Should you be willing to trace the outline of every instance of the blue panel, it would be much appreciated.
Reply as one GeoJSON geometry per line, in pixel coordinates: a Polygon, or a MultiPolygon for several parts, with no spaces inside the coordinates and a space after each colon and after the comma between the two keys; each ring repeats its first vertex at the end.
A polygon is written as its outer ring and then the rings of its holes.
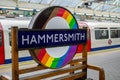
{"type": "Polygon", "coordinates": [[[72,30],[68,29],[66,30],[31,30],[27,31],[29,30],[26,30],[22,31],[24,30],[19,30],[18,33],[18,48],[20,49],[24,49],[28,48],[26,49],[30,48],[28,49],[33,48],[43,48],[50,47],[63,46],[76,45],[82,43],[86,43],[87,37],[87,32],[86,30],[82,30],[74,29],[72,30]]]}

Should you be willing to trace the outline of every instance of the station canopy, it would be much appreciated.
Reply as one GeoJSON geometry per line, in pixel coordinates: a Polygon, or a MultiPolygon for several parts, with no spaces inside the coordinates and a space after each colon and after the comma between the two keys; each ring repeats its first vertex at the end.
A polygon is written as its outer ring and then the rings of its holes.
{"type": "Polygon", "coordinates": [[[20,2],[37,3],[35,4],[46,4],[52,6],[54,5],[55,7],[55,5],[60,6],[74,8],[83,8],[84,7],[94,10],[106,11],[111,12],[120,13],[120,0],[17,0],[20,2]]]}

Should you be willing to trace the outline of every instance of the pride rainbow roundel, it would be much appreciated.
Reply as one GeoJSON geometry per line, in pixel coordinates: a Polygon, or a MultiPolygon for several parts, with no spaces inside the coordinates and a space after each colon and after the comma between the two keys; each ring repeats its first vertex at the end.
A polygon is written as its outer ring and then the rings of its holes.
{"type": "MultiPolygon", "coordinates": [[[[66,9],[62,7],[56,6],[52,6],[54,7],[50,7],[43,10],[36,14],[31,21],[29,27],[29,29],[44,29],[42,30],[47,29],[78,29],[78,25],[77,22],[74,17],[71,13],[71,12],[66,9]]],[[[62,46],[58,47],[46,48],[39,49],[29,50],[31,55],[32,55],[33,59],[39,64],[41,64],[47,67],[52,68],[59,68],[64,66],[69,62],[71,61],[75,54],[77,49],[77,45],[74,45],[70,46],[62,46]]]]}

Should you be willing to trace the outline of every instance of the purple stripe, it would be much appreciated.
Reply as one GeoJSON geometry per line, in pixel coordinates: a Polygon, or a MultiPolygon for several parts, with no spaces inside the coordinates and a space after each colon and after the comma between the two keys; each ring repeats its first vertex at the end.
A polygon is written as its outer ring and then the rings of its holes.
{"type": "Polygon", "coordinates": [[[77,49],[77,46],[71,46],[71,47],[68,52],[66,57],[62,65],[63,66],[67,64],[65,63],[69,63],[67,62],[71,61],[75,54],[77,49]]]}

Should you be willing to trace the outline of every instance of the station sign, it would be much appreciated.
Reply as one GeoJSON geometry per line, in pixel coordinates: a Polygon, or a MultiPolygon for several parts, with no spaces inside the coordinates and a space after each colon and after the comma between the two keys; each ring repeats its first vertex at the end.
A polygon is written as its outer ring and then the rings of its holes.
{"type": "Polygon", "coordinates": [[[49,68],[60,68],[64,66],[70,62],[73,58],[76,53],[77,49],[79,44],[84,43],[86,42],[87,38],[87,31],[83,29],[81,30],[80,30],[77,22],[75,18],[70,11],[63,7],[57,6],[52,6],[47,8],[46,8],[42,10],[35,15],[34,16],[31,20],[31,21],[28,27],[30,29],[26,30],[19,30],[18,33],[18,48],[21,49],[29,49],[29,51],[33,59],[40,65],[42,65],[49,68]]]}
{"type": "Polygon", "coordinates": [[[86,41],[86,30],[82,30],[74,29],[73,30],[67,29],[61,30],[63,29],[59,30],[61,29],[57,30],[33,30],[27,29],[29,30],[19,30],[18,33],[18,48],[21,49],[25,49],[40,48],[54,47],[61,46],[76,45],[81,43],[85,43],[86,41]]]}

